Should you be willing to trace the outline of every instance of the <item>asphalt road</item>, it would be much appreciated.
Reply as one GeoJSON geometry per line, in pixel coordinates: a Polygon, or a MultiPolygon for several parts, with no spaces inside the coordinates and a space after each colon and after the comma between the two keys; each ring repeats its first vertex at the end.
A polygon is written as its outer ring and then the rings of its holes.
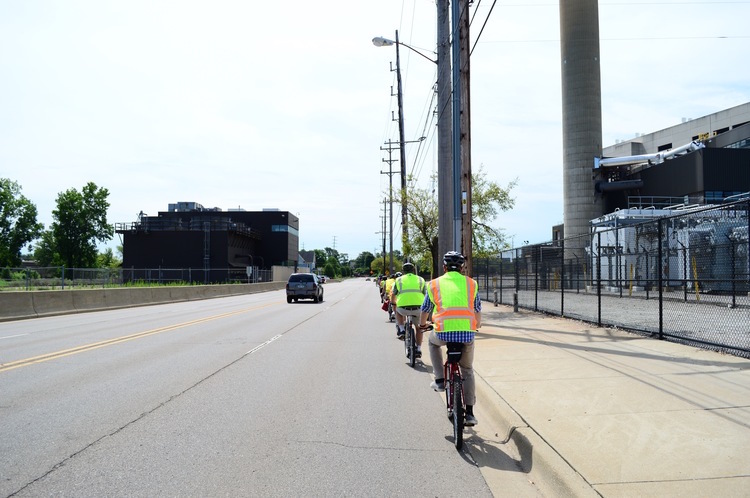
{"type": "Polygon", "coordinates": [[[518,458],[479,430],[467,430],[466,450],[458,453],[452,444],[442,396],[429,389],[429,366],[408,367],[393,326],[381,310],[375,285],[360,279],[325,285],[325,302],[286,304],[283,291],[219,299],[0,323],[0,496],[382,496],[541,496],[514,463],[518,458]]]}

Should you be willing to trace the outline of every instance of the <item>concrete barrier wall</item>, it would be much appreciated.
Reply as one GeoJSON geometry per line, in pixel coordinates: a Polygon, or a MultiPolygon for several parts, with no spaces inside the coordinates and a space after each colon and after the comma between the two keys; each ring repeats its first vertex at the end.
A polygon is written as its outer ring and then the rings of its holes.
{"type": "Polygon", "coordinates": [[[9,291],[0,293],[0,320],[10,320],[36,316],[36,312],[34,308],[33,296],[31,292],[25,292],[9,291]]]}
{"type": "Polygon", "coordinates": [[[80,312],[175,302],[197,300],[279,290],[285,289],[285,282],[265,282],[254,284],[235,284],[231,285],[147,287],[44,291],[16,291],[0,292],[0,321],[5,321],[80,312]]]}

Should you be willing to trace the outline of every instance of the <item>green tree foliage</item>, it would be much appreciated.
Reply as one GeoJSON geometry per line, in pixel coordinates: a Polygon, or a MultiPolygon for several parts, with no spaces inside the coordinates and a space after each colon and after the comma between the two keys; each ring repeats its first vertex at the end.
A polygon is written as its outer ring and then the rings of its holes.
{"type": "Polygon", "coordinates": [[[361,253],[355,258],[354,263],[355,272],[359,274],[367,274],[369,275],[371,267],[370,266],[375,257],[372,253],[366,251],[361,253]]]}
{"type": "Polygon", "coordinates": [[[408,213],[410,226],[411,254],[413,259],[430,261],[429,269],[432,276],[438,276],[441,265],[438,250],[438,209],[437,200],[432,191],[425,189],[411,189],[408,196],[408,213]]]}
{"type": "Polygon", "coordinates": [[[335,278],[337,275],[336,269],[332,263],[330,262],[329,262],[325,265],[324,270],[324,274],[328,276],[328,277],[335,278]]]}
{"type": "Polygon", "coordinates": [[[96,243],[110,240],[114,233],[113,227],[107,223],[107,210],[109,206],[108,197],[109,193],[106,188],[97,187],[93,182],[88,182],[80,192],[73,188],[59,194],[57,200],[57,209],[52,211],[54,220],[51,227],[57,252],[66,266],[79,268],[94,267],[97,263],[97,252],[96,243]]]}
{"type": "Polygon", "coordinates": [[[34,258],[39,266],[45,267],[58,266],[62,266],[63,262],[57,250],[53,232],[50,230],[46,230],[41,234],[40,239],[35,245],[34,258]]]}
{"type": "Polygon", "coordinates": [[[119,268],[122,264],[122,260],[115,257],[114,252],[111,248],[106,248],[104,252],[98,254],[97,259],[97,263],[96,267],[101,268],[119,268]]]}
{"type": "Polygon", "coordinates": [[[19,266],[21,261],[21,252],[24,246],[40,236],[43,229],[43,224],[37,222],[37,209],[34,204],[20,193],[21,189],[17,183],[5,178],[0,178],[0,266],[19,266]]]}
{"type": "MultiPolygon", "coordinates": [[[[495,254],[505,247],[505,237],[501,229],[491,227],[500,212],[512,209],[515,201],[510,195],[518,180],[513,180],[504,188],[495,182],[489,180],[482,166],[472,174],[472,244],[474,257],[483,257],[495,254]]],[[[438,254],[438,209],[436,196],[432,191],[425,189],[411,189],[408,196],[411,246],[415,261],[431,261],[432,275],[438,276],[442,265],[442,255],[438,254]]]]}
{"type": "Polygon", "coordinates": [[[474,257],[487,257],[496,254],[506,248],[505,236],[501,228],[495,228],[491,226],[501,211],[507,211],[513,208],[515,201],[510,194],[512,190],[517,184],[517,179],[513,180],[504,189],[495,182],[488,180],[482,165],[477,172],[472,175],[472,244],[474,257]]]}
{"type": "Polygon", "coordinates": [[[327,260],[327,256],[325,251],[321,249],[314,249],[316,266],[319,268],[324,268],[327,260]]]}
{"type": "MultiPolygon", "coordinates": [[[[380,275],[386,273],[390,274],[390,253],[385,253],[385,266],[384,263],[383,254],[378,255],[370,264],[370,268],[374,274],[380,275]]],[[[394,250],[393,260],[394,272],[402,271],[401,270],[403,263],[403,256],[398,250],[394,250]]]]}

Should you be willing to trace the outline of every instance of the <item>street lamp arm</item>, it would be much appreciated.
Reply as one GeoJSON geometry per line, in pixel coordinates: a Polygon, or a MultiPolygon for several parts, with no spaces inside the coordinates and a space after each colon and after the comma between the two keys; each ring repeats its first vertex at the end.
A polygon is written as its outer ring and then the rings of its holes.
{"type": "Polygon", "coordinates": [[[405,47],[431,62],[437,65],[437,61],[429,57],[418,50],[402,42],[399,42],[382,37],[376,37],[372,39],[372,44],[378,47],[398,45],[405,47]]]}

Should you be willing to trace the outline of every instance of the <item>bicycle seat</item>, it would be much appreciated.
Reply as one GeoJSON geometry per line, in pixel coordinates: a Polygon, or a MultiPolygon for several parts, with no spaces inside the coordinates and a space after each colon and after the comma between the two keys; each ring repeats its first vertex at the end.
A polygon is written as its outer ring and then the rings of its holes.
{"type": "Polygon", "coordinates": [[[458,363],[462,357],[462,353],[464,345],[463,343],[449,342],[447,345],[447,363],[458,363]]]}

